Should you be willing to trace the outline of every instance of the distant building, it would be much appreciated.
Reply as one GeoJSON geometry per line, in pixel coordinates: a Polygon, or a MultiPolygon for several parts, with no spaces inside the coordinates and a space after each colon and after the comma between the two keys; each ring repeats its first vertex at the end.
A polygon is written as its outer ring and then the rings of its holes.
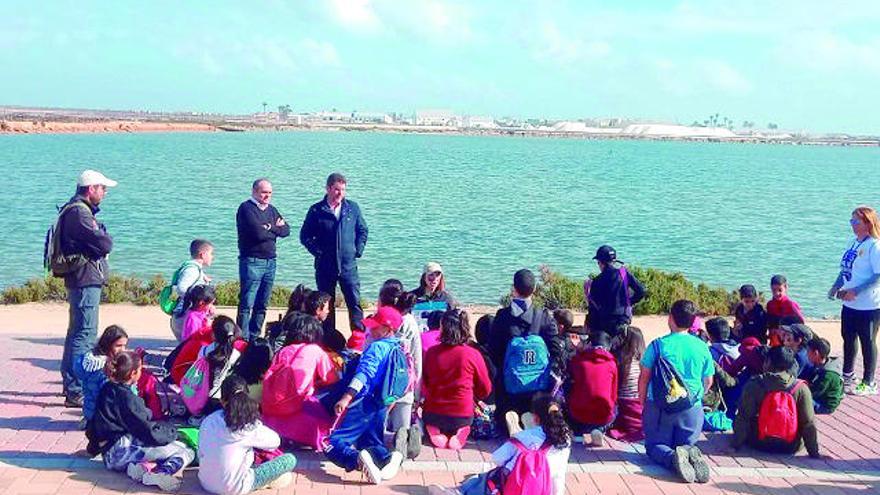
{"type": "Polygon", "coordinates": [[[392,124],[395,122],[393,117],[386,113],[376,112],[352,112],[352,121],[359,123],[384,124],[392,124]]]}
{"type": "Polygon", "coordinates": [[[462,127],[476,129],[497,129],[499,126],[491,116],[465,116],[462,120],[462,127]]]}
{"type": "Polygon", "coordinates": [[[415,112],[415,125],[424,126],[458,126],[460,123],[460,119],[450,110],[419,110],[415,112]]]}
{"type": "Polygon", "coordinates": [[[318,121],[325,123],[351,123],[353,120],[353,113],[330,111],[322,111],[314,114],[318,121]]]}

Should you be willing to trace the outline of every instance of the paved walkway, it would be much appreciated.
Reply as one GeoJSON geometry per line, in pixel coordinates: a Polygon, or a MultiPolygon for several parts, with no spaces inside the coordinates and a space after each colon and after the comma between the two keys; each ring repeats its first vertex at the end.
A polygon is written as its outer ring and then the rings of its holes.
{"type": "MultiPolygon", "coordinates": [[[[725,434],[708,435],[698,444],[707,454],[714,473],[710,485],[687,485],[677,482],[664,471],[646,461],[642,445],[609,441],[608,447],[596,449],[575,445],[570,461],[567,488],[571,495],[595,493],[632,493],[640,495],[682,493],[731,493],[783,495],[806,494],[859,494],[880,491],[880,423],[880,398],[847,397],[835,415],[819,417],[821,450],[829,458],[814,461],[802,453],[794,458],[743,452],[735,456],[721,454],[727,441],[725,434]]],[[[108,472],[84,453],[85,436],[75,428],[80,417],[79,410],[63,409],[58,370],[63,339],[56,335],[0,335],[0,362],[4,363],[4,373],[0,374],[0,495],[30,494],[101,495],[107,493],[157,493],[151,489],[137,485],[122,474],[108,472]]],[[[491,451],[499,442],[477,442],[458,453],[425,447],[419,460],[405,463],[403,472],[392,484],[376,487],[365,484],[359,473],[346,473],[326,463],[312,452],[296,452],[299,462],[295,483],[278,493],[303,495],[318,494],[425,493],[425,486],[436,483],[454,485],[470,474],[487,469],[491,451]]],[[[129,346],[169,350],[170,340],[134,338],[129,346]]],[[[194,469],[187,470],[180,493],[204,493],[199,487],[194,469]]]]}

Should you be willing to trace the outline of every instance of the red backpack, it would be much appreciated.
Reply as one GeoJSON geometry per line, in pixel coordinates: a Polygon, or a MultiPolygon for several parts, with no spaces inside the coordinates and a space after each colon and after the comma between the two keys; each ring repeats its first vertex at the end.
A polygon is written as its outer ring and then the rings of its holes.
{"type": "Polygon", "coordinates": [[[547,442],[537,449],[530,449],[518,440],[510,437],[510,441],[519,452],[513,468],[507,476],[501,492],[505,495],[552,495],[552,480],[547,455],[551,445],[547,442]]]}
{"type": "Polygon", "coordinates": [[[801,380],[796,380],[793,384],[785,389],[773,391],[766,394],[761,403],[758,418],[758,439],[762,441],[769,440],[775,440],[790,443],[796,439],[798,431],[798,417],[797,406],[794,394],[799,387],[805,383],[801,380]]]}

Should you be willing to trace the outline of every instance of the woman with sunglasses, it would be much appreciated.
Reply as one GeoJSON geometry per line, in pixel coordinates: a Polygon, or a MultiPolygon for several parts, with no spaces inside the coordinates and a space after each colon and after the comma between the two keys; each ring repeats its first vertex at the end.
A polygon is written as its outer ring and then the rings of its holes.
{"type": "Polygon", "coordinates": [[[850,222],[855,238],[851,241],[840,262],[840,271],[836,281],[828,293],[829,299],[842,299],[841,326],[844,348],[843,378],[846,392],[855,395],[876,395],[878,391],[874,378],[877,360],[876,338],[880,324],[880,219],[873,208],[866,206],[860,206],[852,212],[850,222]],[[861,344],[864,369],[862,382],[856,382],[854,374],[854,360],[861,344]]]}
{"type": "Polygon", "coordinates": [[[441,302],[445,302],[448,308],[453,308],[458,306],[457,302],[450,292],[446,291],[445,277],[443,270],[440,264],[436,262],[430,262],[425,265],[420,281],[419,287],[412,292],[416,297],[416,303],[441,302]]]}

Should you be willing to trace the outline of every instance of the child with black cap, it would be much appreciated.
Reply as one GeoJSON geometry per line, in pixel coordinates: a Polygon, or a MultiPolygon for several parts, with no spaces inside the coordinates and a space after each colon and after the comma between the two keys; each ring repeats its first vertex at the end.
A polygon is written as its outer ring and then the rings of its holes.
{"type": "Polygon", "coordinates": [[[585,281],[584,288],[586,299],[588,303],[588,313],[585,326],[589,327],[590,332],[604,331],[614,338],[632,322],[632,308],[645,297],[645,290],[642,284],[630,273],[617,258],[616,250],[607,244],[599,247],[593,259],[597,261],[600,272],[594,279],[585,281]]]}
{"type": "Polygon", "coordinates": [[[798,367],[795,374],[802,379],[809,374],[811,365],[807,355],[807,344],[813,337],[814,333],[809,327],[803,324],[792,324],[779,327],[784,346],[790,348],[795,355],[798,367]]]}

